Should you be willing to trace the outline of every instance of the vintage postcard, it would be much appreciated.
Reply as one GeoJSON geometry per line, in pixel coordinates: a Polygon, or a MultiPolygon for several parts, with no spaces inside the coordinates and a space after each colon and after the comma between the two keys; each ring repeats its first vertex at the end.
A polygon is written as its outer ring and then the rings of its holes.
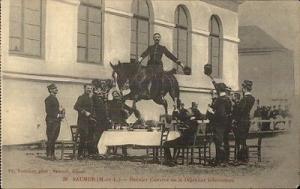
{"type": "Polygon", "coordinates": [[[300,49],[300,2],[295,0],[63,0],[1,0],[1,182],[1,188],[298,188],[300,179],[299,160],[299,145],[300,49]]]}

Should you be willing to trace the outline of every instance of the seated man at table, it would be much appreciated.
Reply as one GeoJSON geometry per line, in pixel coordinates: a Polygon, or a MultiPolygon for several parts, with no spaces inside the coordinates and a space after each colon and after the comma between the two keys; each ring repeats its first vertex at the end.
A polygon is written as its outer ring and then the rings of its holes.
{"type": "Polygon", "coordinates": [[[197,124],[197,120],[203,120],[205,119],[205,115],[201,113],[199,109],[198,108],[198,104],[196,102],[192,102],[192,104],[191,108],[190,108],[186,111],[188,111],[188,116],[190,119],[188,120],[186,120],[192,124],[197,124]]]}
{"type": "MultiPolygon", "coordinates": [[[[125,120],[129,117],[129,113],[124,109],[124,102],[123,102],[121,94],[116,90],[117,91],[113,91],[112,94],[113,99],[109,101],[109,117],[112,123],[113,127],[116,126],[123,126],[127,124],[125,120]]],[[[127,154],[127,149],[122,147],[122,152],[123,156],[126,156],[127,154]]],[[[114,149],[114,153],[116,153],[116,149],[114,149]]]]}
{"type": "MultiPolygon", "coordinates": [[[[193,145],[194,141],[195,133],[196,133],[198,124],[197,123],[198,120],[202,120],[204,118],[200,112],[200,114],[194,113],[198,111],[185,111],[183,112],[185,113],[181,112],[181,116],[179,118],[184,124],[185,128],[180,128],[183,130],[180,137],[177,138],[173,140],[167,141],[163,144],[164,148],[164,152],[165,164],[169,166],[175,166],[176,162],[175,161],[176,157],[172,157],[170,151],[169,147],[170,148],[178,146],[184,146],[193,145]]],[[[196,106],[194,104],[193,110],[196,106]]],[[[174,149],[175,151],[176,153],[176,149],[174,149]]]]}

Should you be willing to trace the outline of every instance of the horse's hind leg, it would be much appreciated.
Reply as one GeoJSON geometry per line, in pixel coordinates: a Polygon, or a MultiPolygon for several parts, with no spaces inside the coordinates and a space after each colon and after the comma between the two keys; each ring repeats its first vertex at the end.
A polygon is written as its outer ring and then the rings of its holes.
{"type": "Polygon", "coordinates": [[[174,90],[171,90],[169,93],[173,101],[173,105],[178,109],[179,109],[181,101],[180,100],[178,96],[179,95],[176,95],[174,90]]]}
{"type": "Polygon", "coordinates": [[[161,96],[153,99],[155,103],[156,102],[158,104],[163,105],[165,110],[165,114],[167,123],[170,123],[171,121],[171,119],[168,114],[168,106],[167,101],[162,97],[164,96],[161,96]]]}
{"type": "Polygon", "coordinates": [[[165,113],[168,114],[168,108],[167,110],[168,106],[167,101],[161,96],[159,96],[155,98],[154,97],[153,101],[158,104],[161,105],[163,105],[165,110],[165,113]]]}

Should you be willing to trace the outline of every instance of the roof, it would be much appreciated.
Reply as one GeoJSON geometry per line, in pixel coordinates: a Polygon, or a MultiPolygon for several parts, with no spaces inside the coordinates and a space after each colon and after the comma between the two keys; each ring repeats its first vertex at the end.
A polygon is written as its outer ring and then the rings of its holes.
{"type": "Polygon", "coordinates": [[[240,3],[241,5],[241,1],[239,0],[200,0],[202,1],[212,5],[227,9],[235,12],[238,12],[238,7],[240,3]]]}
{"type": "Polygon", "coordinates": [[[265,50],[270,49],[268,50],[273,50],[277,49],[278,50],[283,49],[281,50],[286,49],[285,47],[278,42],[263,30],[256,26],[253,25],[249,26],[240,26],[239,29],[239,36],[240,40],[239,47],[239,51],[250,50],[265,50]]]}

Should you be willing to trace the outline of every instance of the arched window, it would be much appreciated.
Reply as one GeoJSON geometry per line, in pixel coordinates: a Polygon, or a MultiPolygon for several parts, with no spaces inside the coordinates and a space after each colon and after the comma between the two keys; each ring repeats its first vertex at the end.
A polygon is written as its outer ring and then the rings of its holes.
{"type": "MultiPolygon", "coordinates": [[[[186,9],[181,5],[179,5],[176,10],[175,15],[175,47],[174,45],[175,54],[180,61],[182,61],[183,65],[191,67],[189,60],[189,24],[188,13],[186,9]]],[[[180,71],[182,70],[180,69],[179,69],[180,71]]]]}
{"type": "Polygon", "coordinates": [[[221,38],[222,33],[221,30],[221,24],[217,16],[212,16],[210,20],[210,27],[209,46],[209,61],[211,65],[212,63],[212,76],[215,77],[220,78],[222,77],[222,73],[221,56],[222,55],[221,48],[222,47],[221,38]]]}
{"type": "MultiPolygon", "coordinates": [[[[133,3],[133,12],[134,14],[132,19],[131,30],[131,41],[130,58],[133,59],[138,59],[142,52],[146,50],[149,45],[150,41],[150,9],[149,2],[146,0],[134,0],[133,3]]],[[[147,61],[147,58],[146,60],[143,61],[147,61]]]]}
{"type": "Polygon", "coordinates": [[[77,54],[77,58],[79,62],[101,63],[102,57],[102,9],[101,5],[102,1],[100,0],[96,1],[84,0],[80,0],[80,4],[78,14],[78,29],[77,54]]]}

